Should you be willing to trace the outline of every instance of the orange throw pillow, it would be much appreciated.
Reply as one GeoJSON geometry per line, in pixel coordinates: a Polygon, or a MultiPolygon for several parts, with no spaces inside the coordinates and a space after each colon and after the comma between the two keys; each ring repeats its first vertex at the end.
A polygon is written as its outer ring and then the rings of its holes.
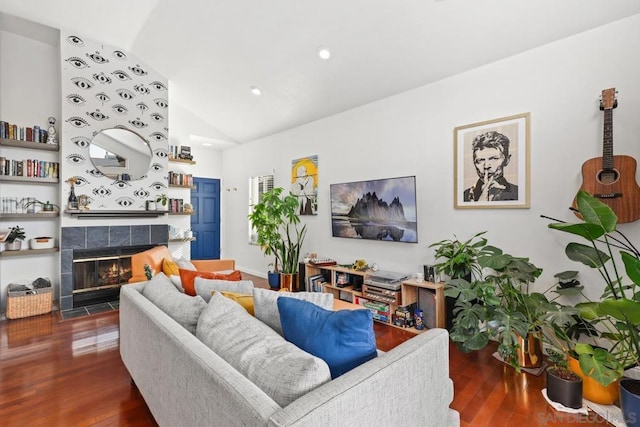
{"type": "Polygon", "coordinates": [[[221,280],[238,281],[242,279],[240,270],[235,270],[230,273],[206,272],[179,269],[182,286],[187,294],[192,296],[196,296],[194,281],[196,277],[199,277],[207,279],[214,279],[221,280]]]}

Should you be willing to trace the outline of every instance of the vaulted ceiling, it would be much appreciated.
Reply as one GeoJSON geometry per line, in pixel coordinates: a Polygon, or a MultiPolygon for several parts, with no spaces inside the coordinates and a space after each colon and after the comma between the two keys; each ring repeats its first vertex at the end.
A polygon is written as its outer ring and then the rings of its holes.
{"type": "Polygon", "coordinates": [[[273,0],[108,0],[103,1],[69,0],[0,0],[0,11],[56,28],[65,29],[132,52],[170,80],[171,100],[211,125],[212,133],[202,137],[243,143],[396,94],[640,13],[640,2],[636,0],[273,0]],[[320,47],[327,47],[332,54],[328,60],[321,60],[316,53],[320,47]],[[260,87],[263,95],[257,96],[249,91],[252,86],[260,87]]]}

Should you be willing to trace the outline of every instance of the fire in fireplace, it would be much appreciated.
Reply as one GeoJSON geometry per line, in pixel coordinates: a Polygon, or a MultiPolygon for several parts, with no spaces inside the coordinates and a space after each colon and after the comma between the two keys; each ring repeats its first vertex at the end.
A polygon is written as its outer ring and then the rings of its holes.
{"type": "Polygon", "coordinates": [[[131,255],[151,248],[153,245],[114,247],[101,249],[73,250],[73,308],[118,300],[120,286],[127,283],[132,276],[131,267],[131,255]]]}

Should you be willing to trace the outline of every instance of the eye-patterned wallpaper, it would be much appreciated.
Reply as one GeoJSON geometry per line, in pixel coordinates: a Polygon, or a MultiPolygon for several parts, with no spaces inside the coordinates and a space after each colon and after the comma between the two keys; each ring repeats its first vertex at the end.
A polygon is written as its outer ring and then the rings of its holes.
{"type": "MultiPolygon", "coordinates": [[[[75,194],[90,196],[89,208],[95,210],[144,209],[146,200],[156,200],[159,195],[168,193],[168,81],[133,56],[122,50],[101,44],[79,35],[61,32],[62,123],[55,124],[61,134],[61,183],[75,176],[76,183],[75,194]],[[114,180],[102,175],[94,166],[89,156],[89,144],[94,135],[106,128],[125,128],[140,134],[149,144],[153,153],[151,166],[147,174],[140,180],[114,180]]],[[[65,206],[71,186],[64,182],[61,203],[65,206]]]]}

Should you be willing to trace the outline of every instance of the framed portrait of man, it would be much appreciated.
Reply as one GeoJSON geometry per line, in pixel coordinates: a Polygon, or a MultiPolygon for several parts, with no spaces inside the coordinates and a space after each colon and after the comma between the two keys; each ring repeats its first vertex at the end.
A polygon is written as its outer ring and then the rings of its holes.
{"type": "Polygon", "coordinates": [[[490,208],[530,208],[530,153],[529,149],[530,129],[530,113],[515,115],[457,127],[454,131],[454,208],[459,209],[490,208]]]}

